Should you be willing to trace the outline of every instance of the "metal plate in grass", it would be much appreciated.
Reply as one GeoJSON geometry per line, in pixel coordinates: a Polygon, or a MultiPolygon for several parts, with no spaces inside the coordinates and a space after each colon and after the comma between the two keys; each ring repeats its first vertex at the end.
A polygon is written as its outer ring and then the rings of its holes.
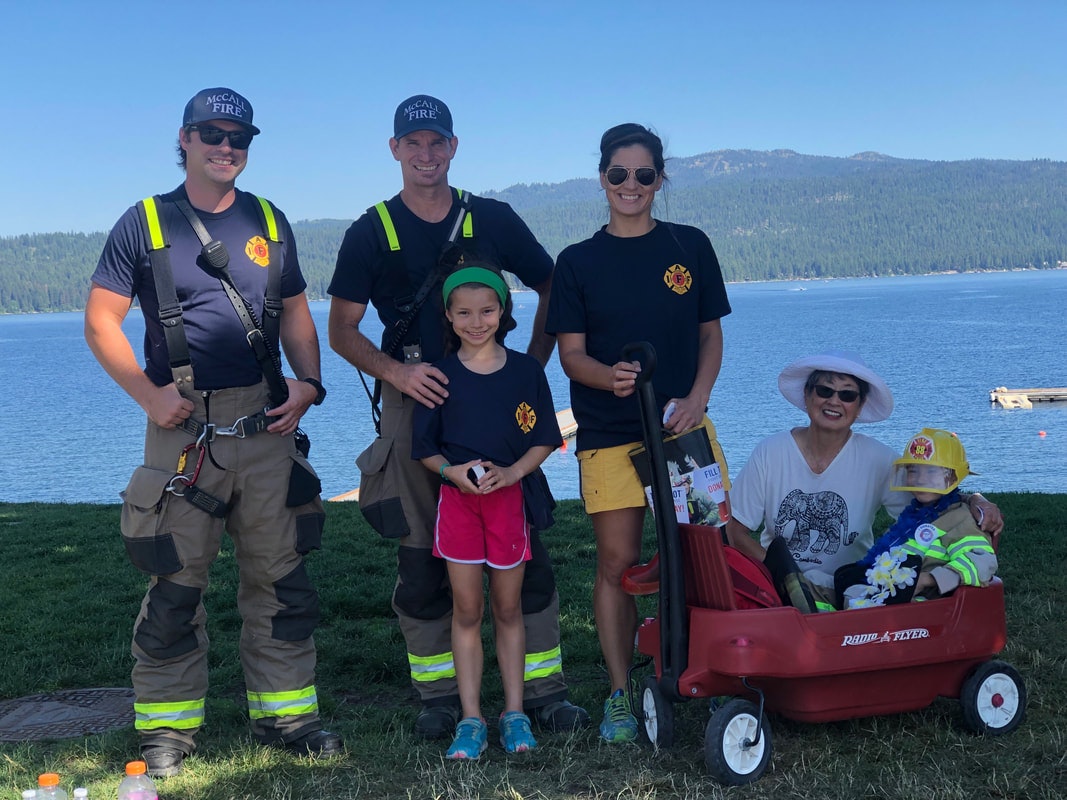
{"type": "Polygon", "coordinates": [[[128,726],[133,723],[134,692],[128,688],[92,688],[60,691],[29,696],[0,702],[0,741],[9,742],[34,741],[70,738],[100,733],[128,726]]]}

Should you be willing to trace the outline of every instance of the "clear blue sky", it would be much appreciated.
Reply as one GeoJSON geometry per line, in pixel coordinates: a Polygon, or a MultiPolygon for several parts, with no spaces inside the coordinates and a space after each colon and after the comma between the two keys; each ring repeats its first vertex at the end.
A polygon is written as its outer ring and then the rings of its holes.
{"type": "Polygon", "coordinates": [[[476,191],[595,175],[598,139],[605,128],[627,120],[651,125],[665,138],[670,155],[687,156],[723,148],[787,149],[839,157],[870,150],[900,157],[946,160],[982,158],[1067,160],[1067,3],[1062,0],[779,0],[654,2],[650,0],[434,2],[224,0],[188,3],[41,0],[5,4],[0,52],[0,236],[29,232],[106,230],[135,199],[172,188],[182,180],[172,152],[184,103],[202,87],[228,85],[250,98],[263,133],[254,143],[240,186],[272,198],[292,219],[351,218],[399,189],[400,173],[387,148],[395,106],[412,93],[431,93],[450,105],[460,141],[451,183],[476,191]]]}

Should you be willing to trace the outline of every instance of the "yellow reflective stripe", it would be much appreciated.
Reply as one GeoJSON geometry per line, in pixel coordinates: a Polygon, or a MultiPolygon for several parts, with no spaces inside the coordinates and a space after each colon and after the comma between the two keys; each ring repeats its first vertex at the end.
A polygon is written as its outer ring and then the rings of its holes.
{"type": "Polygon", "coordinates": [[[246,692],[250,719],[261,719],[267,717],[282,717],[302,714],[315,713],[318,709],[316,687],[312,685],[303,689],[281,692],[246,692]]]}
{"type": "Polygon", "coordinates": [[[417,656],[408,652],[408,657],[412,681],[420,682],[430,682],[443,679],[452,678],[456,676],[452,651],[430,656],[417,656]]]}
{"type": "MultiPolygon", "coordinates": [[[[468,212],[465,217],[462,229],[462,235],[466,238],[473,238],[473,223],[472,214],[468,212]]],[[[464,190],[460,189],[457,189],[458,197],[462,198],[464,190]]]]}
{"type": "Polygon", "coordinates": [[[141,731],[168,728],[183,730],[199,728],[204,723],[204,699],[194,701],[165,703],[135,703],[135,729],[141,731]]]}
{"type": "Polygon", "coordinates": [[[374,206],[378,213],[386,233],[387,240],[391,251],[400,251],[400,246],[396,230],[388,210],[384,201],[378,203],[374,206]]]}
{"type": "Polygon", "coordinates": [[[166,244],[161,225],[157,205],[154,197],[148,197],[142,201],[145,209],[150,237],[150,245],[152,250],[157,250],[165,248],[166,244]]]}
{"type": "Polygon", "coordinates": [[[266,221],[268,238],[272,241],[277,243],[281,240],[278,237],[277,225],[273,209],[269,202],[264,198],[257,196],[256,197],[262,208],[266,221]]]}
{"type": "Polygon", "coordinates": [[[560,647],[558,645],[550,650],[537,653],[527,653],[525,657],[524,674],[524,681],[540,678],[562,673],[562,660],[560,647]]]}

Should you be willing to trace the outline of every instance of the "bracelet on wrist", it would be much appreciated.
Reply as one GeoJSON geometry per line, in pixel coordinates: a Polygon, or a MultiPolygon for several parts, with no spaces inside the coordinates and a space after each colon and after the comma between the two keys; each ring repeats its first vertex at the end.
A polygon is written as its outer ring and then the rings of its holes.
{"type": "Polygon", "coordinates": [[[440,478],[444,479],[445,477],[444,473],[445,469],[451,466],[449,463],[445,463],[440,466],[439,470],[439,474],[440,478]]]}

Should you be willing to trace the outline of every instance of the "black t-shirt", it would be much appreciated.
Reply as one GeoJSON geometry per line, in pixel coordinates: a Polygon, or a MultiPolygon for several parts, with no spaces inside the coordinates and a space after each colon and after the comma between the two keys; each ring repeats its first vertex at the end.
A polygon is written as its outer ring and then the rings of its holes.
{"type": "MultiPolygon", "coordinates": [[[[411,212],[397,194],[386,202],[401,248],[402,260],[398,262],[383,253],[372,211],[365,213],[349,227],[339,251],[335,271],[328,291],[330,295],[364,305],[372,304],[384,326],[383,345],[395,324],[404,315],[397,307],[396,300],[415,295],[437,262],[459,210],[458,194],[453,190],[453,207],[444,220],[434,223],[424,221],[411,212]],[[400,263],[407,269],[407,280],[385,275],[383,271],[400,263]]],[[[553,267],[551,259],[523,221],[505,202],[474,196],[469,214],[474,238],[460,237],[459,241],[466,253],[468,262],[473,258],[484,258],[514,275],[527,287],[535,287],[549,278],[553,267]]],[[[444,355],[443,303],[438,289],[431,293],[412,326],[408,339],[421,341],[422,361],[436,361],[444,355]]],[[[391,355],[402,361],[399,347],[391,355]]]]}
{"type": "MultiPolygon", "coordinates": [[[[170,239],[169,258],[188,342],[196,389],[205,390],[256,385],[264,376],[246,337],[246,332],[219,279],[198,266],[202,245],[187,220],[173,202],[158,203],[160,219],[170,239]]],[[[112,229],[91,281],[118,294],[137,298],[145,319],[145,372],[158,387],[172,382],[168,351],[158,313],[158,301],[144,232],[135,206],[128,209],[112,229]]],[[[261,320],[267,279],[266,242],[256,196],[237,190],[234,204],[221,213],[196,212],[212,238],[223,242],[230,258],[228,268],[235,285],[261,320]]],[[[293,233],[283,213],[274,208],[283,259],[281,291],[283,298],[300,294],[307,287],[299,266],[293,233]]],[[[188,199],[183,185],[170,194],[188,199]]]]}
{"type": "Polygon", "coordinates": [[[533,357],[506,348],[507,360],[502,368],[490,374],[475,373],[466,368],[454,353],[435,364],[448,378],[449,396],[442,405],[432,409],[416,404],[413,421],[412,458],[420,459],[440,453],[453,465],[476,459],[488,460],[500,466],[510,466],[532,447],[542,445],[558,447],[562,442],[549,385],[543,369],[533,357]]]}
{"type": "MultiPolygon", "coordinates": [[[[618,238],[600,230],[589,239],[566,248],[557,259],[546,328],[550,334],[583,333],[586,337],[586,353],[602,363],[612,365],[621,360],[624,345],[646,340],[656,349],[657,365],[652,382],[660,407],[671,397],[688,396],[695,378],[699,351],[699,325],[728,315],[731,311],[717,257],[707,236],[695,227],[659,222],[644,237],[618,238]]],[[[581,450],[626,444],[643,438],[637,394],[624,398],[571,381],[571,405],[578,425],[577,447],[581,450]]]]}

